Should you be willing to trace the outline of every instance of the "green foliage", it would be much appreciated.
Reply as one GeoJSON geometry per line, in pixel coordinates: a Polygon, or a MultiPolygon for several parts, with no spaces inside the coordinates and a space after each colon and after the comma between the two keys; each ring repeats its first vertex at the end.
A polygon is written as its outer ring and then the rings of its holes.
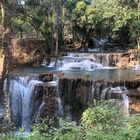
{"type": "Polygon", "coordinates": [[[82,1],[81,1],[76,4],[75,13],[77,16],[77,17],[80,16],[84,16],[85,14],[86,8],[86,4],[82,1]]]}
{"type": "Polygon", "coordinates": [[[60,125],[58,129],[56,129],[56,132],[54,136],[53,140],[73,140],[78,139],[76,140],[81,140],[82,136],[81,138],[81,133],[79,125],[78,127],[75,122],[72,122],[61,120],[59,122],[60,125]]]}
{"type": "Polygon", "coordinates": [[[92,30],[92,34],[89,35],[89,39],[91,37],[107,37],[105,38],[112,36],[115,40],[115,38],[121,42],[122,43],[126,43],[134,41],[136,42],[137,37],[140,35],[140,25],[139,21],[140,13],[138,10],[138,6],[139,2],[134,0],[129,1],[107,0],[103,0],[101,1],[97,0],[93,0],[88,3],[88,4],[82,1],[78,1],[75,5],[76,6],[69,7],[71,6],[67,7],[67,8],[71,9],[70,11],[72,12],[67,14],[73,15],[71,17],[75,22],[76,23],[72,25],[74,29],[77,28],[77,30],[75,30],[76,34],[82,34],[80,33],[84,31],[80,28],[84,28],[83,27],[87,30],[85,31],[88,32],[88,30],[92,30]],[[72,9],[72,7],[75,9],[72,9]]]}
{"type": "Polygon", "coordinates": [[[96,103],[96,106],[88,108],[83,114],[82,121],[78,126],[76,123],[62,120],[59,120],[59,127],[53,127],[52,126],[50,130],[47,130],[48,128],[48,124],[46,130],[46,126],[47,125],[45,125],[41,123],[40,125],[38,124],[35,126],[33,130],[31,139],[37,139],[44,140],[45,138],[49,140],[76,140],[74,139],[81,140],[122,140],[126,139],[131,140],[139,140],[140,138],[140,116],[138,115],[134,115],[127,118],[122,117],[122,113],[119,108],[114,105],[114,103],[110,102],[104,102],[100,103],[96,103]],[[40,133],[40,129],[42,129],[44,133],[40,133]]]}
{"type": "Polygon", "coordinates": [[[32,140],[47,140],[45,139],[50,140],[73,140],[77,139],[80,140],[81,137],[80,132],[80,127],[75,124],[77,123],[73,122],[65,121],[60,119],[59,122],[59,126],[58,128],[53,126],[52,127],[52,122],[48,122],[44,121],[40,123],[34,125],[33,127],[33,131],[31,133],[29,138],[32,140]]]}
{"type": "Polygon", "coordinates": [[[33,130],[30,135],[30,139],[37,140],[43,140],[48,139],[48,140],[52,138],[50,137],[52,137],[50,132],[54,132],[51,130],[51,126],[49,129],[49,127],[44,120],[42,123],[35,124],[33,127],[33,130]]]}
{"type": "Polygon", "coordinates": [[[25,35],[26,36],[37,37],[44,38],[45,42],[46,40],[47,48],[50,48],[52,44],[52,29],[54,24],[53,17],[53,8],[52,1],[50,0],[45,0],[41,2],[33,0],[29,0],[25,5],[16,4],[14,9],[15,13],[15,15],[13,19],[13,30],[16,35],[18,35],[18,33],[21,37],[25,35]]]}
{"type": "Polygon", "coordinates": [[[140,37],[138,37],[137,40],[137,45],[134,50],[135,56],[136,54],[137,59],[139,62],[140,65],[140,37]]]}
{"type": "Polygon", "coordinates": [[[6,134],[2,133],[0,135],[0,140],[29,140],[29,138],[28,137],[19,135],[20,136],[16,136],[11,132],[10,132],[6,134]]]}
{"type": "MultiPolygon", "coordinates": [[[[63,43],[63,38],[67,37],[71,37],[74,43],[80,41],[82,46],[82,44],[86,46],[91,38],[108,38],[112,37],[112,38],[120,43],[125,44],[129,44],[136,45],[136,41],[140,34],[140,4],[139,0],[90,0],[86,1],[82,0],[45,0],[41,1],[33,0],[25,1],[25,5],[17,3],[11,4],[11,2],[9,7],[12,13],[12,32],[17,36],[23,37],[24,36],[30,36],[43,38],[45,39],[47,48],[51,48],[54,44],[57,46],[54,42],[56,41],[56,33],[59,37],[59,48],[63,43]],[[59,16],[56,14],[59,13],[59,16]]],[[[2,22],[0,23],[0,37],[2,34],[2,22]]],[[[0,10],[0,16],[1,22],[2,20],[2,13],[0,10]]]]}
{"type": "MultiPolygon", "coordinates": [[[[130,43],[135,45],[137,39],[140,35],[140,11],[139,5],[140,5],[138,0],[90,0],[86,1],[80,0],[64,0],[66,1],[59,0],[59,2],[56,0],[44,0],[42,1],[30,0],[24,5],[14,5],[14,12],[12,20],[13,20],[13,32],[16,34],[20,34],[21,38],[24,35],[29,35],[33,36],[42,37],[46,40],[46,43],[48,48],[52,47],[55,35],[55,31],[57,28],[56,24],[60,24],[61,19],[61,25],[58,30],[58,33],[60,40],[59,42],[63,42],[63,38],[68,37],[72,37],[74,42],[80,41],[86,46],[90,38],[108,38],[112,37],[114,41],[115,39],[120,43],[124,44],[128,44],[130,43]],[[56,7],[58,7],[60,15],[57,17],[56,7]]],[[[64,44],[58,43],[62,46],[64,44]]]]}
{"type": "Polygon", "coordinates": [[[132,139],[136,140],[140,139],[140,115],[138,114],[131,116],[128,121],[127,124],[127,128],[128,129],[124,130],[124,132],[123,136],[129,138],[127,139],[132,139]]]}
{"type": "Polygon", "coordinates": [[[115,133],[118,129],[119,127],[123,125],[123,113],[120,109],[119,106],[115,105],[115,102],[107,101],[103,101],[105,102],[101,102],[96,105],[98,106],[88,108],[83,114],[82,118],[82,122],[85,126],[90,127],[99,127],[99,129],[107,133],[107,132],[111,133],[109,132],[115,133]]]}
{"type": "Polygon", "coordinates": [[[67,120],[59,120],[59,125],[51,121],[42,120],[42,121],[34,125],[33,126],[32,131],[29,136],[28,138],[22,137],[15,137],[12,135],[7,135],[1,134],[0,137],[1,140],[77,140],[128,140],[139,140],[140,138],[140,115],[134,115],[127,118],[123,118],[121,112],[119,108],[114,106],[114,104],[110,102],[104,102],[100,103],[96,103],[96,106],[93,106],[87,109],[83,114],[82,120],[80,124],[76,124],[75,122],[71,122],[67,120]]]}

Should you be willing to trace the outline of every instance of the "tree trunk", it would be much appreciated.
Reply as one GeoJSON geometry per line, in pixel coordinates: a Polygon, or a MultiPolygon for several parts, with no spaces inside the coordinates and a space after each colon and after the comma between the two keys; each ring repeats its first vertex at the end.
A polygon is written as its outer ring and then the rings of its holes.
{"type": "Polygon", "coordinates": [[[54,19],[54,32],[55,44],[54,42],[55,46],[55,55],[57,56],[59,48],[62,44],[63,40],[62,42],[63,38],[62,40],[62,22],[61,17],[62,19],[62,9],[61,4],[62,6],[61,0],[53,0],[54,16],[55,14],[54,19]]]}
{"type": "MultiPolygon", "coordinates": [[[[1,89],[1,94],[3,93],[2,91],[3,89],[4,79],[7,78],[7,81],[10,81],[9,80],[8,78],[10,66],[10,55],[11,57],[10,53],[11,39],[11,20],[10,9],[9,9],[7,1],[3,0],[1,0],[0,5],[1,5],[2,21],[2,46],[1,50],[3,57],[3,63],[1,70],[2,68],[1,75],[2,80],[1,86],[2,84],[1,89]]],[[[6,114],[7,116],[7,120],[10,125],[11,121],[11,117],[10,104],[9,86],[7,86],[6,92],[7,96],[7,110],[6,114]]],[[[7,84],[9,83],[7,82],[7,84]]]]}

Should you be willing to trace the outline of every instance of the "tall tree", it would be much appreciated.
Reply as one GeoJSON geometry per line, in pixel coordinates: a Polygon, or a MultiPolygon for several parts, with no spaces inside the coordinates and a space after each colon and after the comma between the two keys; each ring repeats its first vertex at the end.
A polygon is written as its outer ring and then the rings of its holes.
{"type": "Polygon", "coordinates": [[[62,1],[60,0],[53,0],[54,15],[54,32],[55,44],[54,42],[55,46],[55,55],[59,54],[58,53],[58,49],[61,47],[62,43],[62,1]]]}
{"type": "MultiPolygon", "coordinates": [[[[3,66],[2,77],[2,85],[1,90],[3,89],[2,86],[3,88],[4,79],[7,78],[7,85],[9,80],[8,78],[10,77],[8,77],[10,66],[10,55],[11,39],[11,15],[10,8],[9,3],[10,5],[9,1],[5,0],[1,0],[0,2],[1,10],[1,15],[2,23],[1,21],[2,35],[2,51],[4,58],[3,66]]],[[[8,123],[11,123],[11,113],[10,108],[9,91],[9,87],[8,85],[6,90],[7,100],[7,119],[8,123]]]]}

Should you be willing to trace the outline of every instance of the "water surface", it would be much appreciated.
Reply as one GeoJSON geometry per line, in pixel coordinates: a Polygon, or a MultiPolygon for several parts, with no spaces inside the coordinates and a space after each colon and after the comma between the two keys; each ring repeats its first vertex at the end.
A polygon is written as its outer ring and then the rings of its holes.
{"type": "Polygon", "coordinates": [[[63,76],[69,78],[69,77],[74,78],[78,77],[79,79],[79,77],[84,78],[89,77],[93,79],[99,78],[98,79],[115,80],[131,80],[138,77],[140,75],[140,71],[139,70],[125,69],[97,69],[89,71],[85,70],[75,70],[77,69],[73,70],[59,70],[55,68],[49,67],[45,67],[41,66],[43,67],[35,67],[37,68],[31,67],[27,67],[19,68],[14,70],[14,73],[29,74],[35,74],[52,73],[63,73],[63,76]]]}

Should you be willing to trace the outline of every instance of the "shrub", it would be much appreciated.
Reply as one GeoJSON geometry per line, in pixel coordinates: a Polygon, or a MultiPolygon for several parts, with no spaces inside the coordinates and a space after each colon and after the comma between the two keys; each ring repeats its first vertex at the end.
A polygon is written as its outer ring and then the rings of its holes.
{"type": "Polygon", "coordinates": [[[33,125],[32,131],[29,136],[28,138],[20,137],[15,137],[11,134],[7,135],[1,134],[0,136],[0,140],[140,140],[140,115],[134,115],[127,118],[124,118],[121,111],[119,107],[115,105],[114,104],[113,102],[103,101],[105,102],[100,102],[95,105],[88,108],[83,114],[80,125],[75,122],[60,119],[59,122],[59,126],[58,124],[56,125],[54,121],[43,120],[38,123],[33,125]]]}
{"type": "Polygon", "coordinates": [[[120,106],[115,105],[115,102],[107,101],[102,101],[104,102],[100,102],[95,105],[97,106],[92,106],[87,109],[83,114],[82,118],[82,122],[84,126],[92,128],[96,127],[97,129],[99,126],[99,131],[100,129],[106,133],[109,132],[114,133],[122,126],[124,121],[123,114],[119,107],[120,106]]]}

